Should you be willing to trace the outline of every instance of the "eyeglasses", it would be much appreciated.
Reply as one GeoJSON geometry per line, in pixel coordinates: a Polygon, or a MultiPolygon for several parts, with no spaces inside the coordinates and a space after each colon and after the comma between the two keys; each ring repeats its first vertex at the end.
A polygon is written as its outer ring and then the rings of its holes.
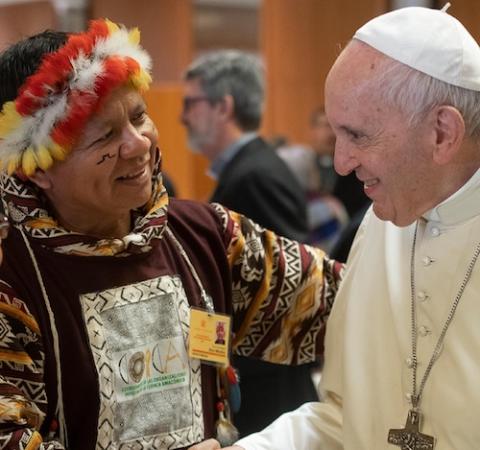
{"type": "Polygon", "coordinates": [[[194,104],[198,102],[205,101],[210,101],[210,99],[206,96],[192,96],[188,97],[188,96],[183,98],[183,109],[184,111],[188,111],[191,107],[194,104]]]}
{"type": "Polygon", "coordinates": [[[10,224],[7,217],[3,214],[0,213],[0,239],[5,239],[8,237],[9,227],[10,229],[10,224]]]}

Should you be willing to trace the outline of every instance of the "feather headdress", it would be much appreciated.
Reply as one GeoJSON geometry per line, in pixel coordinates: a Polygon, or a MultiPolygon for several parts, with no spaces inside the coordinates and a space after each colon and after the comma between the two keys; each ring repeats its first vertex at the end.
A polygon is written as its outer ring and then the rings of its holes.
{"type": "Polygon", "coordinates": [[[9,173],[18,172],[28,176],[33,174],[38,167],[46,171],[56,160],[62,160],[69,152],[75,140],[92,114],[97,110],[102,100],[114,89],[129,82],[140,91],[146,91],[151,81],[150,73],[151,59],[147,52],[139,46],[140,34],[137,28],[129,30],[110,21],[101,19],[92,21],[87,32],[70,35],[65,45],[55,52],[50,53],[45,56],[36,72],[29,77],[22,86],[16,99],[5,103],[0,114],[0,166],[9,173]]]}

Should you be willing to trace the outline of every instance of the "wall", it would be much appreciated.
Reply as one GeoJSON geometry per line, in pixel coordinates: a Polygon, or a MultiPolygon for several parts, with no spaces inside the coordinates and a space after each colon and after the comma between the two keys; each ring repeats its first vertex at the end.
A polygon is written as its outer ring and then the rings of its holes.
{"type": "Polygon", "coordinates": [[[372,17],[386,11],[386,0],[364,0],[360,1],[342,0],[331,1],[325,0],[264,0],[261,9],[261,49],[266,62],[268,73],[267,83],[268,89],[267,105],[263,129],[267,135],[285,135],[290,141],[305,142],[308,138],[308,125],[310,113],[315,107],[323,104],[323,86],[328,71],[341,49],[349,40],[357,28],[372,17]]]}
{"type": "MultiPolygon", "coordinates": [[[[478,42],[480,42],[480,1],[476,0],[453,0],[451,5],[448,11],[462,22],[476,40],[478,42]]],[[[439,1],[439,7],[443,7],[446,1],[439,1]]]]}
{"type": "MultiPolygon", "coordinates": [[[[264,58],[267,69],[267,102],[262,131],[268,137],[281,134],[296,142],[306,142],[308,135],[308,121],[310,113],[316,106],[323,103],[323,87],[326,75],[336,56],[359,26],[370,18],[387,10],[390,0],[263,0],[260,4],[258,23],[257,49],[264,58]]],[[[196,11],[194,0],[91,0],[90,17],[107,17],[130,26],[138,25],[142,32],[142,43],[153,56],[155,84],[147,97],[151,113],[160,131],[160,141],[164,157],[164,167],[175,183],[180,196],[205,200],[214,183],[204,174],[208,162],[187,150],[185,131],[178,121],[182,95],[181,74],[201,46],[213,47],[234,46],[235,40],[231,34],[224,38],[229,29],[220,27],[217,46],[213,35],[194,38],[194,15],[196,11]]],[[[0,7],[0,47],[46,28],[55,28],[57,21],[51,2],[38,0],[0,7]]],[[[476,0],[455,0],[448,11],[465,23],[476,39],[480,41],[480,2],[476,0]]],[[[255,45],[255,37],[239,41],[239,47],[251,50],[255,45]]],[[[242,12],[242,17],[253,17],[252,9],[242,12]]],[[[437,7],[443,6],[444,0],[437,0],[437,7]]],[[[221,8],[226,4],[220,1],[221,8]]]]}
{"type": "Polygon", "coordinates": [[[56,27],[57,23],[55,12],[53,7],[50,1],[37,1],[15,4],[11,4],[0,6],[0,51],[21,38],[40,32],[46,29],[52,29],[56,27]]]}
{"type": "Polygon", "coordinates": [[[185,67],[189,62],[193,54],[192,29],[192,5],[190,0],[93,0],[91,8],[92,17],[107,17],[111,20],[125,24],[129,27],[138,26],[142,34],[142,44],[151,55],[154,62],[153,73],[155,82],[170,81],[178,81],[185,67]]]}

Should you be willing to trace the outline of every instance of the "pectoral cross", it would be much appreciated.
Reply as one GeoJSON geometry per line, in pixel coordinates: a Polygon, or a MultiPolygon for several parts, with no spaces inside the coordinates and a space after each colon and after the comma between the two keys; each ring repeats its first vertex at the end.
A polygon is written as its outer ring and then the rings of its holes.
{"type": "Polygon", "coordinates": [[[419,432],[420,422],[420,412],[413,410],[409,410],[407,420],[404,429],[390,429],[388,436],[388,443],[401,447],[401,450],[433,450],[435,442],[435,438],[419,432]]]}

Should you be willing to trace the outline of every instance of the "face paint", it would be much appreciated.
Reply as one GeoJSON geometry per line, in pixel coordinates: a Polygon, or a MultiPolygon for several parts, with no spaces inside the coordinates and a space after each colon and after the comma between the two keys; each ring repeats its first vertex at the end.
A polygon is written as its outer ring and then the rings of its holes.
{"type": "Polygon", "coordinates": [[[96,163],[98,165],[103,163],[108,159],[106,158],[111,159],[115,157],[114,153],[113,155],[108,153],[103,155],[102,156],[101,160],[96,163]]]}

